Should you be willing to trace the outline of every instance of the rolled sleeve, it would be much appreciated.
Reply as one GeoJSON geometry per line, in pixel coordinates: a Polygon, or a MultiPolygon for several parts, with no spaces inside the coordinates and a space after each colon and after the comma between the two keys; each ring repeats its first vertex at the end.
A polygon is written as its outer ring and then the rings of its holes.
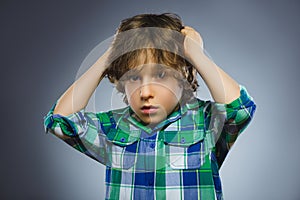
{"type": "Polygon", "coordinates": [[[242,133],[249,124],[253,117],[254,113],[256,109],[256,105],[244,86],[240,85],[240,97],[230,103],[226,105],[226,121],[224,127],[224,131],[226,134],[226,141],[229,143],[233,143],[236,139],[239,134],[242,133]]]}
{"type": "Polygon", "coordinates": [[[45,132],[48,133],[52,133],[58,136],[65,136],[74,137],[81,133],[84,129],[86,126],[86,121],[83,114],[84,113],[84,109],[83,109],[76,113],[72,114],[68,116],[64,116],[57,114],[53,114],[54,109],[56,105],[57,104],[54,104],[48,113],[44,118],[44,124],[45,132]]]}
{"type": "Polygon", "coordinates": [[[106,137],[100,126],[99,117],[98,119],[97,114],[91,112],[87,112],[83,109],[75,113],[71,114],[67,116],[63,116],[58,114],[53,114],[54,109],[56,105],[55,103],[48,113],[44,118],[44,127],[46,133],[51,133],[62,139],[71,146],[76,149],[101,163],[105,163],[106,157],[105,159],[107,145],[106,142],[106,137]]]}
{"type": "Polygon", "coordinates": [[[218,161],[218,165],[221,166],[231,147],[234,144],[238,137],[245,129],[249,124],[253,117],[254,113],[256,109],[256,105],[244,86],[240,85],[240,96],[229,104],[225,104],[226,117],[222,131],[220,136],[217,141],[216,146],[216,156],[218,161]]]}

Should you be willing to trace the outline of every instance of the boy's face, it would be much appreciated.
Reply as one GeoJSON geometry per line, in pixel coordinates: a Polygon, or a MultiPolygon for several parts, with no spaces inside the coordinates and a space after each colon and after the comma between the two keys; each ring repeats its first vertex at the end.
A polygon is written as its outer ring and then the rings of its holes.
{"type": "Polygon", "coordinates": [[[135,68],[125,74],[124,85],[125,83],[125,94],[132,109],[140,120],[147,125],[153,125],[158,123],[162,121],[179,105],[179,101],[181,97],[183,88],[179,84],[175,76],[179,76],[179,73],[174,70],[174,69],[157,64],[145,64],[145,65],[135,68]]]}

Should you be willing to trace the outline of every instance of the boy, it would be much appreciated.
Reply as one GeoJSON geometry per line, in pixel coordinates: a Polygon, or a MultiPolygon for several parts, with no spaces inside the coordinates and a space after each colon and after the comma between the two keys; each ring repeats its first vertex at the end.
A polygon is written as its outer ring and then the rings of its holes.
{"type": "Polygon", "coordinates": [[[50,132],[56,135],[75,148],[106,166],[106,199],[206,199],[223,199],[220,179],[218,171],[230,148],[238,136],[250,122],[256,107],[245,88],[237,83],[206,56],[203,51],[203,44],[201,36],[191,27],[183,26],[179,16],[169,13],[158,14],[145,14],[137,15],[122,21],[111,47],[64,93],[45,118],[45,124],[46,132],[50,132]],[[129,105],[125,108],[97,113],[85,112],[84,109],[94,91],[104,76],[108,77],[111,82],[115,84],[118,91],[124,94],[124,102],[129,105]],[[201,100],[196,98],[194,94],[198,86],[196,75],[197,71],[202,77],[209,89],[215,102],[201,100]]]}

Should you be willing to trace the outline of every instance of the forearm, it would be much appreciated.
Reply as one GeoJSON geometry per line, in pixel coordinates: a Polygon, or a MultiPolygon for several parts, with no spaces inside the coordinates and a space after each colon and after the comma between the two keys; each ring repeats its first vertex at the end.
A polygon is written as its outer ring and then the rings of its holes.
{"type": "Polygon", "coordinates": [[[185,36],[184,45],[185,54],[189,61],[194,64],[195,67],[202,78],[204,80],[210,91],[212,96],[217,103],[229,103],[238,98],[240,94],[240,89],[238,83],[234,80],[205,55],[203,51],[203,42],[202,38],[199,33],[189,26],[185,26],[180,32],[185,36]]]}
{"type": "Polygon", "coordinates": [[[220,103],[229,103],[238,98],[240,94],[240,91],[239,84],[219,67],[211,60],[204,54],[202,50],[198,50],[200,51],[194,51],[195,55],[193,57],[193,63],[198,72],[202,78],[205,82],[210,91],[211,94],[215,102],[220,103]]]}
{"type": "Polygon", "coordinates": [[[106,60],[109,52],[107,52],[101,56],[83,75],[70,86],[60,98],[55,107],[53,114],[59,114],[65,116],[77,112],[86,106],[90,98],[97,87],[106,68],[106,60]]]}

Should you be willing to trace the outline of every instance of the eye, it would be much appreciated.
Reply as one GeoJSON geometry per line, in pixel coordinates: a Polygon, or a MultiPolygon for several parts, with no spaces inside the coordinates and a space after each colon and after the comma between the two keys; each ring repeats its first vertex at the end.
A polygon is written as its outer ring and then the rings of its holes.
{"type": "Polygon", "coordinates": [[[166,77],[166,72],[164,71],[159,71],[156,75],[157,78],[162,79],[166,77]]]}
{"type": "Polygon", "coordinates": [[[140,76],[136,75],[130,75],[128,78],[128,80],[132,82],[136,82],[136,81],[140,80],[140,76]]]}

